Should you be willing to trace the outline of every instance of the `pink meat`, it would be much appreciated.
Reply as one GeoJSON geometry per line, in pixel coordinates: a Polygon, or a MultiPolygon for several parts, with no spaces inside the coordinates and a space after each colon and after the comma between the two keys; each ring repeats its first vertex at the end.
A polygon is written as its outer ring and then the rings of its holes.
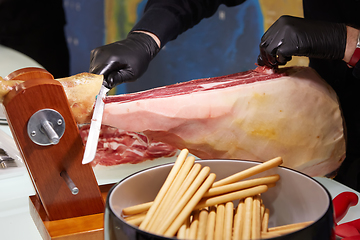
{"type": "Polygon", "coordinates": [[[345,156],[345,143],[342,118],[336,94],[333,90],[313,69],[305,67],[296,67],[279,69],[276,73],[261,66],[253,70],[220,77],[195,80],[136,93],[107,97],[105,101],[105,108],[103,123],[123,130],[143,133],[152,141],[164,142],[179,149],[188,148],[191,153],[203,159],[221,158],[258,160],[263,161],[279,156],[283,158],[285,166],[298,170],[313,176],[321,176],[332,173],[339,167],[345,156]]]}
{"type": "MultiPolygon", "coordinates": [[[[165,143],[153,142],[149,142],[146,136],[137,133],[120,130],[116,128],[102,125],[95,158],[91,165],[95,166],[98,165],[109,166],[129,163],[132,164],[136,164],[148,160],[152,160],[161,157],[171,157],[175,155],[177,149],[165,143]]],[[[90,125],[84,125],[79,130],[80,135],[82,138],[85,145],[86,143],[89,131],[90,125]]]]}

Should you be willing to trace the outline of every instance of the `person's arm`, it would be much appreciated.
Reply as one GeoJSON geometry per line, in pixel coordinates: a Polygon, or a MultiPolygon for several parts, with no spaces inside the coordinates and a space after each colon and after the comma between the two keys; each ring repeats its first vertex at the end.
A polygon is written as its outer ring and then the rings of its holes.
{"type": "MultiPolygon", "coordinates": [[[[311,20],[289,16],[282,16],[267,30],[261,39],[260,48],[260,54],[258,58],[258,64],[262,66],[264,65],[272,67],[276,67],[279,65],[284,65],[293,58],[291,56],[305,56],[313,58],[326,59],[347,59],[353,49],[352,42],[349,42],[348,52],[345,57],[345,50],[347,46],[347,28],[345,24],[311,20]]],[[[353,34],[352,29],[349,34],[353,34]]]]}
{"type": "Polygon", "coordinates": [[[357,45],[360,30],[341,23],[336,23],[311,20],[288,16],[282,16],[268,29],[261,39],[260,48],[260,54],[258,58],[258,65],[263,66],[276,67],[279,65],[284,65],[293,58],[291,56],[304,56],[321,59],[342,60],[347,63],[349,67],[353,68],[352,75],[360,80],[360,49],[355,52],[357,45]]]}
{"type": "Polygon", "coordinates": [[[143,16],[133,28],[132,31],[144,31],[154,33],[160,40],[162,46],[168,42],[177,38],[177,36],[198,24],[202,19],[210,17],[215,13],[220,5],[223,4],[227,6],[234,6],[242,3],[246,0],[149,0],[146,5],[143,16]]]}
{"type": "Polygon", "coordinates": [[[204,18],[209,17],[215,13],[220,4],[231,6],[239,4],[246,0],[153,0],[149,0],[146,6],[144,14],[128,35],[126,39],[96,48],[91,53],[89,72],[104,75],[105,84],[108,88],[112,88],[123,82],[133,81],[140,77],[147,69],[150,62],[167,42],[175,39],[178,35],[197,24],[204,18]]]}

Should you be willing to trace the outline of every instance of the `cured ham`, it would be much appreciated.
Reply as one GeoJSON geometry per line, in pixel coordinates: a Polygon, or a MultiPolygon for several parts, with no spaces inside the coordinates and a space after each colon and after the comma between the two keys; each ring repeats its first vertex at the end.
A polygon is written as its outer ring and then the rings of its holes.
{"type": "MultiPolygon", "coordinates": [[[[83,123],[88,123],[91,119],[96,96],[99,92],[101,86],[103,82],[103,76],[94,74],[86,73],[81,73],[69,77],[56,79],[61,83],[67,96],[70,107],[76,122],[80,124],[83,123]]],[[[20,80],[6,80],[0,77],[0,104],[8,92],[15,87],[25,81],[20,80]]]]}
{"type": "MultiPolygon", "coordinates": [[[[160,142],[149,142],[147,137],[142,134],[120,130],[116,128],[102,125],[99,138],[95,159],[90,163],[94,166],[98,165],[109,166],[129,163],[130,164],[135,164],[143,162],[147,160],[151,160],[162,157],[173,157],[177,151],[176,147],[160,142]]],[[[86,144],[90,126],[88,123],[87,125],[80,127],[79,132],[83,140],[84,144],[86,144]]]]}
{"type": "Polygon", "coordinates": [[[191,153],[202,159],[243,159],[265,161],[274,157],[281,156],[284,161],[283,165],[305,173],[311,176],[319,176],[330,175],[338,169],[345,157],[345,142],[343,121],[336,94],[333,90],[313,69],[306,67],[296,67],[279,69],[275,72],[262,66],[253,70],[220,77],[199,79],[140,92],[114,96],[108,96],[105,100],[105,109],[102,123],[122,130],[143,133],[151,141],[163,142],[171,145],[179,149],[188,148],[191,153]]]}

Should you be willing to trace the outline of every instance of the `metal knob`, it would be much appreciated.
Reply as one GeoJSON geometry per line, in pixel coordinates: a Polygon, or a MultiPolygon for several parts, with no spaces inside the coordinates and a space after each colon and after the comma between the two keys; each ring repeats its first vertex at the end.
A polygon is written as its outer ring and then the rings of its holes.
{"type": "Polygon", "coordinates": [[[52,144],[56,144],[59,143],[60,139],[58,135],[53,128],[51,123],[50,122],[46,120],[47,121],[42,121],[41,124],[42,128],[49,139],[49,140],[52,144]]]}
{"type": "Polygon", "coordinates": [[[67,173],[66,171],[62,171],[60,174],[61,177],[63,178],[67,185],[73,195],[75,195],[79,193],[79,190],[74,183],[67,173]]]}
{"type": "Polygon", "coordinates": [[[58,144],[65,131],[65,121],[60,113],[52,109],[43,109],[38,111],[32,115],[28,122],[27,129],[28,134],[31,140],[35,143],[39,145],[45,146],[50,145],[54,145],[58,144]]]}

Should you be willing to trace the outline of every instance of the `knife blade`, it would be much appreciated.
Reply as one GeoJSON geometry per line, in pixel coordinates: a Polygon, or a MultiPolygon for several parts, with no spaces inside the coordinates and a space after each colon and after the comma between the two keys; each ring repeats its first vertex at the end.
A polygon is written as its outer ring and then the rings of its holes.
{"type": "Polygon", "coordinates": [[[95,157],[98,142],[101,126],[104,108],[105,102],[104,104],[104,99],[106,95],[110,89],[102,85],[99,93],[97,96],[94,109],[93,115],[91,121],[88,138],[86,143],[84,155],[82,160],[82,164],[87,164],[93,161],[95,157]]]}

